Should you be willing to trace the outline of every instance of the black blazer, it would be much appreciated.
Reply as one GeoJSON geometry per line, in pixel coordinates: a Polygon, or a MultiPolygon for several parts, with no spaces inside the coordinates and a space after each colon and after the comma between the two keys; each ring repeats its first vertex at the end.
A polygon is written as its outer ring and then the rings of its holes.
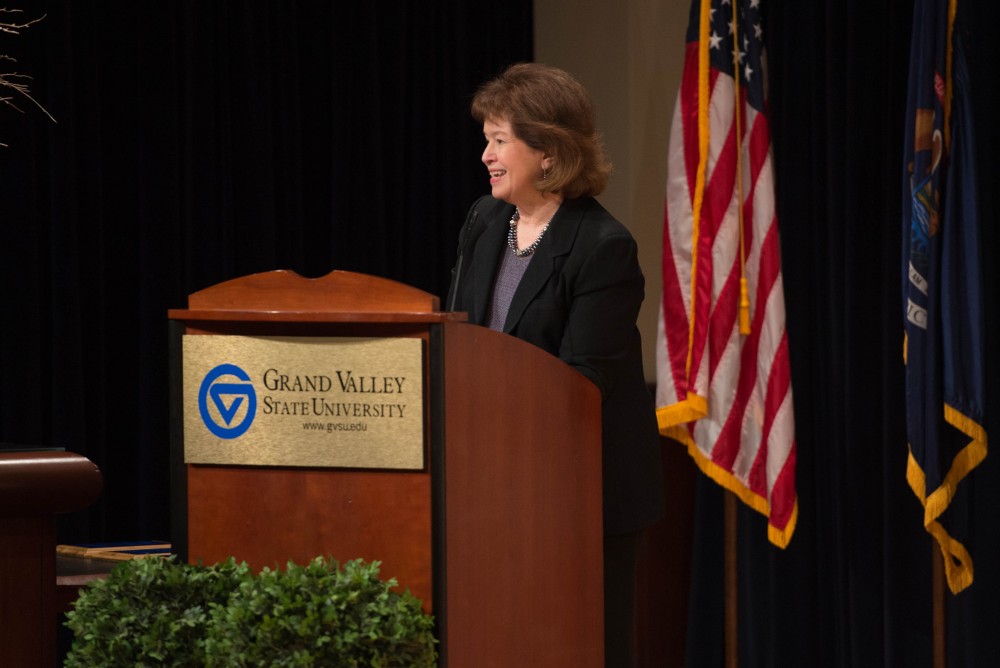
{"type": "MultiPolygon", "coordinates": [[[[606,535],[621,533],[645,527],[663,515],[664,497],[659,437],[653,401],[644,380],[640,339],[636,320],[644,294],[644,279],[637,261],[637,247],[632,235],[593,198],[564,200],[533,256],[514,295],[502,330],[558,357],[593,381],[602,393],[602,413],[604,526],[606,535]]],[[[452,310],[469,312],[470,322],[484,326],[488,321],[490,299],[501,253],[506,251],[507,230],[514,206],[486,195],[473,205],[460,236],[458,256],[445,306],[452,310]]]]}

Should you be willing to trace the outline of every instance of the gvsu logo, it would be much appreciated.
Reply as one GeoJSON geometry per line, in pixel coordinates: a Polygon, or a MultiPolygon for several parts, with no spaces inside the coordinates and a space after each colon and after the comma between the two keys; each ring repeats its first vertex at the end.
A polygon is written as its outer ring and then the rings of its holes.
{"type": "Polygon", "coordinates": [[[199,410],[202,420],[211,433],[222,439],[234,439],[244,434],[251,425],[255,416],[257,405],[256,393],[247,373],[234,364],[222,364],[211,370],[205,377],[201,384],[198,399],[199,410]]]}

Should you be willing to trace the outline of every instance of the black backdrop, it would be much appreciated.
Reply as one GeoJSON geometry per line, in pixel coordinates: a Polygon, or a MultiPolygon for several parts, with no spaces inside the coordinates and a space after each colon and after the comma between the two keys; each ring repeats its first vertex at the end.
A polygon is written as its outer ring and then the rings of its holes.
{"type": "Polygon", "coordinates": [[[185,307],[187,294],[236,276],[282,268],[315,278],[337,268],[385,276],[437,294],[445,293],[459,228],[470,203],[488,187],[481,162],[482,134],[467,112],[476,85],[514,61],[531,59],[531,2],[374,2],[186,1],[30,0],[22,17],[48,16],[19,36],[0,35],[0,52],[17,57],[16,71],[32,75],[31,88],[58,123],[21,103],[24,115],[0,108],[0,140],[10,146],[0,152],[0,272],[4,309],[0,341],[0,442],[63,447],[88,456],[103,469],[106,488],[91,511],[67,519],[60,528],[62,540],[106,540],[168,536],[166,309],[185,307]]]}
{"type": "MultiPolygon", "coordinates": [[[[183,306],[188,293],[236,276],[283,267],[314,277],[336,268],[382,275],[443,295],[464,209],[485,187],[478,159],[482,136],[466,113],[474,86],[509,63],[531,57],[531,3],[428,2],[368,3],[217,1],[32,0],[21,4],[28,17],[47,12],[46,20],[19,36],[0,35],[0,53],[12,54],[57,123],[24,105],[25,115],[0,108],[0,213],[0,441],[72,449],[99,463],[107,489],[93,509],[64,519],[60,540],[166,537],[168,526],[166,309],[183,306]]],[[[762,517],[740,512],[741,666],[930,666],[930,539],[919,526],[921,511],[904,482],[906,440],[903,428],[899,249],[902,134],[912,1],[879,0],[813,3],[772,0],[767,19],[775,155],[799,451],[800,520],[788,550],[768,546],[762,517]]],[[[988,666],[1000,655],[1000,488],[995,454],[979,468],[955,503],[969,526],[977,579],[969,590],[948,600],[950,666],[988,666]]],[[[721,488],[700,477],[688,641],[689,666],[721,665],[721,488]]],[[[994,207],[988,197],[997,177],[989,158],[1000,154],[991,98],[998,45],[989,35],[997,10],[969,2],[967,30],[977,118],[988,287],[989,350],[997,350],[994,207]]],[[[997,415],[997,355],[989,358],[989,414],[997,415]]]]}

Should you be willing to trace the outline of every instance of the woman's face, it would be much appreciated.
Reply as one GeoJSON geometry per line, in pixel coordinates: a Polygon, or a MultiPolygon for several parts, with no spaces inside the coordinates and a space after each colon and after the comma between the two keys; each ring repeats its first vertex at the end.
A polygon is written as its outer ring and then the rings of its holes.
{"type": "Polygon", "coordinates": [[[542,176],[543,166],[547,166],[547,159],[542,151],[531,148],[515,135],[508,121],[499,119],[486,119],[483,126],[486,146],[481,159],[488,169],[493,197],[520,206],[524,206],[541,195],[534,184],[542,176]]]}

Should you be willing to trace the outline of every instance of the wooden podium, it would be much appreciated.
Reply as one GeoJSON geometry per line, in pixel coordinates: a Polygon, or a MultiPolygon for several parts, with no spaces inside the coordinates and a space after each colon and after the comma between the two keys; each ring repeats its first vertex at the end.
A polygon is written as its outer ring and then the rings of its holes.
{"type": "Polygon", "coordinates": [[[56,534],[56,515],[81,510],[99,498],[103,485],[102,473],[95,464],[81,455],[56,449],[0,450],[0,666],[54,666],[56,662],[56,633],[62,611],[57,605],[56,534]]]}
{"type": "Polygon", "coordinates": [[[280,567],[290,560],[303,564],[317,555],[382,561],[381,573],[420,597],[437,622],[441,666],[603,666],[603,602],[600,423],[599,392],[586,378],[554,357],[515,338],[464,322],[466,314],[441,312],[436,296],[384,279],[337,270],[316,280],[277,270],[235,279],[189,295],[188,309],[171,310],[172,438],[172,542],[187,561],[211,563],[233,556],[255,567],[280,567]],[[416,470],[185,464],[182,352],[184,338],[206,334],[245,337],[324,337],[415,338],[421,341],[423,377],[423,467],[416,470]]]}

